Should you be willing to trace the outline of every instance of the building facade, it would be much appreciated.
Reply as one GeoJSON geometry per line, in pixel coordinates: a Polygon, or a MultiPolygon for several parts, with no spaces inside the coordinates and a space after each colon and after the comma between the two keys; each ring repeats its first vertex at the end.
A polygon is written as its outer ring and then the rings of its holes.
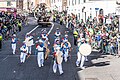
{"type": "Polygon", "coordinates": [[[56,11],[62,12],[62,11],[67,9],[67,0],[51,0],[51,10],[58,10],[56,11]]]}
{"type": "Polygon", "coordinates": [[[0,0],[0,12],[3,11],[7,12],[5,11],[10,12],[16,12],[16,6],[17,8],[16,1],[17,0],[0,0]]]}
{"type": "Polygon", "coordinates": [[[0,7],[6,7],[6,8],[8,7],[11,8],[9,7],[16,8],[16,0],[0,0],[0,7]]]}
{"type": "Polygon", "coordinates": [[[79,19],[83,19],[85,22],[87,18],[90,17],[92,18],[100,16],[98,15],[101,14],[101,10],[103,15],[104,16],[110,14],[116,13],[116,9],[117,5],[116,4],[116,0],[68,0],[67,2],[68,10],[68,14],[74,13],[78,18],[79,19]]]}

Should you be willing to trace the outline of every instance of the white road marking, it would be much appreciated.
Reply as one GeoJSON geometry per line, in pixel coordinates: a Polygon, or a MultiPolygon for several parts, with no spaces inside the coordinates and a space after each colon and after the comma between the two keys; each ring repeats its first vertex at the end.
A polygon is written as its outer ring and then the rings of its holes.
{"type": "MultiPolygon", "coordinates": [[[[38,24],[36,27],[29,32],[27,33],[30,34],[34,31],[40,26],[38,24]]],[[[49,35],[51,32],[54,26],[54,25],[51,21],[52,26],[50,30],[49,30],[47,34],[49,35]]],[[[44,30],[43,28],[41,31],[44,30]]]]}
{"type": "Polygon", "coordinates": [[[0,63],[1,63],[6,60],[9,56],[8,54],[4,59],[2,59],[0,63]]]}
{"type": "Polygon", "coordinates": [[[48,33],[48,36],[50,34],[53,29],[54,25],[51,21],[52,26],[48,33]]]}
{"type": "Polygon", "coordinates": [[[2,61],[6,60],[9,56],[8,54],[2,61]]]}
{"type": "Polygon", "coordinates": [[[39,27],[39,25],[37,26],[29,32],[27,33],[30,34],[31,33],[39,27]]]}

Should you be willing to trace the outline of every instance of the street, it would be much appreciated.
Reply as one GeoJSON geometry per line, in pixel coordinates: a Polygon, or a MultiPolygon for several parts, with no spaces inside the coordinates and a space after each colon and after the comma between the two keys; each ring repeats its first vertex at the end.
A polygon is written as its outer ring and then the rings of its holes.
{"type": "MultiPolygon", "coordinates": [[[[36,21],[33,17],[29,17],[29,23],[27,26],[23,27],[23,30],[17,34],[18,39],[19,37],[19,42],[17,45],[17,51],[15,55],[12,54],[11,44],[11,40],[4,41],[2,50],[0,52],[0,80],[120,80],[120,74],[119,70],[120,64],[120,58],[114,57],[116,56],[106,55],[102,55],[96,51],[94,51],[88,56],[88,60],[89,61],[85,62],[86,69],[82,70],[78,67],[76,67],[75,63],[77,58],[76,53],[76,46],[74,46],[73,41],[73,35],[70,31],[68,35],[69,36],[68,38],[72,46],[71,57],[70,57],[68,62],[63,62],[63,68],[64,74],[62,75],[61,76],[58,72],[58,70],[56,74],[54,74],[52,68],[53,64],[52,49],[53,44],[54,40],[54,33],[57,27],[59,27],[61,32],[61,38],[64,37],[65,31],[69,31],[70,30],[66,29],[64,25],[59,25],[58,23],[54,23],[53,29],[51,31],[49,35],[50,46],[49,47],[51,51],[51,52],[47,61],[46,59],[45,62],[44,67],[40,68],[38,66],[37,62],[37,58],[35,54],[35,46],[32,46],[32,55],[27,59],[26,60],[24,64],[20,64],[20,51],[19,49],[22,44],[22,43],[24,40],[25,35],[37,26],[37,22],[36,21]]],[[[48,26],[50,27],[45,27],[45,28],[39,27],[32,32],[31,34],[35,35],[34,36],[34,42],[41,33],[41,30],[47,28],[46,29],[48,33],[52,26],[48,26]]]]}
{"type": "MultiPolygon", "coordinates": [[[[6,41],[4,41],[4,43],[2,51],[0,53],[0,65],[1,63],[0,69],[1,73],[0,71],[0,80],[57,80],[62,79],[67,80],[69,77],[69,80],[75,80],[76,76],[74,75],[76,75],[75,66],[75,59],[73,56],[68,63],[63,63],[63,65],[64,75],[60,76],[59,75],[58,73],[56,74],[53,73],[52,68],[53,62],[52,57],[53,56],[49,56],[49,59],[45,61],[44,67],[40,68],[38,67],[36,55],[34,54],[35,52],[35,46],[32,47],[32,55],[26,60],[25,64],[20,65],[20,61],[19,57],[20,53],[19,49],[22,44],[22,42],[24,39],[25,34],[30,31],[35,27],[37,26],[37,23],[33,22],[31,23],[29,23],[29,25],[25,27],[24,27],[23,31],[22,31],[19,33],[17,35],[20,40],[20,42],[17,46],[17,51],[15,55],[12,54],[12,52],[10,42],[11,42],[10,40],[6,41]]],[[[62,35],[63,37],[64,35],[65,27],[59,25],[55,23],[54,29],[52,31],[49,36],[50,44],[51,42],[50,48],[51,50],[53,43],[54,39],[53,38],[54,32],[58,26],[59,26],[61,31],[63,32],[62,35]]],[[[39,36],[37,35],[40,35],[42,29],[44,29],[40,27],[38,28],[34,31],[32,33],[36,36],[34,37],[35,39],[39,36]]],[[[48,31],[49,31],[51,27],[46,28],[47,30],[48,31]]],[[[72,36],[70,36],[70,40],[72,41],[72,36]]],[[[52,53],[50,54],[52,55],[52,53]]],[[[75,52],[74,54],[76,54],[75,52]]]]}

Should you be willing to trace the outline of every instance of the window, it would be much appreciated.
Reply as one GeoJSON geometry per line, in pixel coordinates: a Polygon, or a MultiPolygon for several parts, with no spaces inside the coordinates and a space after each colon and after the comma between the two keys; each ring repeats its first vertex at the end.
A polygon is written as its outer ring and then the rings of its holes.
{"type": "Polygon", "coordinates": [[[11,6],[11,1],[7,1],[7,6],[11,6]]]}
{"type": "Polygon", "coordinates": [[[86,3],[86,0],[84,0],[84,3],[86,3]]]}
{"type": "Polygon", "coordinates": [[[75,6],[76,4],[76,0],[75,1],[75,6]]]}
{"type": "Polygon", "coordinates": [[[78,15],[80,21],[80,12],[78,15]]]}
{"type": "Polygon", "coordinates": [[[72,0],[72,5],[74,5],[74,0],[72,0]]]}
{"type": "Polygon", "coordinates": [[[78,0],[78,4],[80,4],[80,0],[78,0]]]}
{"type": "Polygon", "coordinates": [[[69,7],[70,5],[70,0],[69,1],[69,7]]]}

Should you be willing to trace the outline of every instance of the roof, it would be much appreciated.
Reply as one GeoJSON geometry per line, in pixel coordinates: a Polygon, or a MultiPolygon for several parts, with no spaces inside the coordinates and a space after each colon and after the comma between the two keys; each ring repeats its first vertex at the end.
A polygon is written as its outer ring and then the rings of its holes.
{"type": "Polygon", "coordinates": [[[88,0],[91,1],[117,1],[115,0],[88,0]]]}

